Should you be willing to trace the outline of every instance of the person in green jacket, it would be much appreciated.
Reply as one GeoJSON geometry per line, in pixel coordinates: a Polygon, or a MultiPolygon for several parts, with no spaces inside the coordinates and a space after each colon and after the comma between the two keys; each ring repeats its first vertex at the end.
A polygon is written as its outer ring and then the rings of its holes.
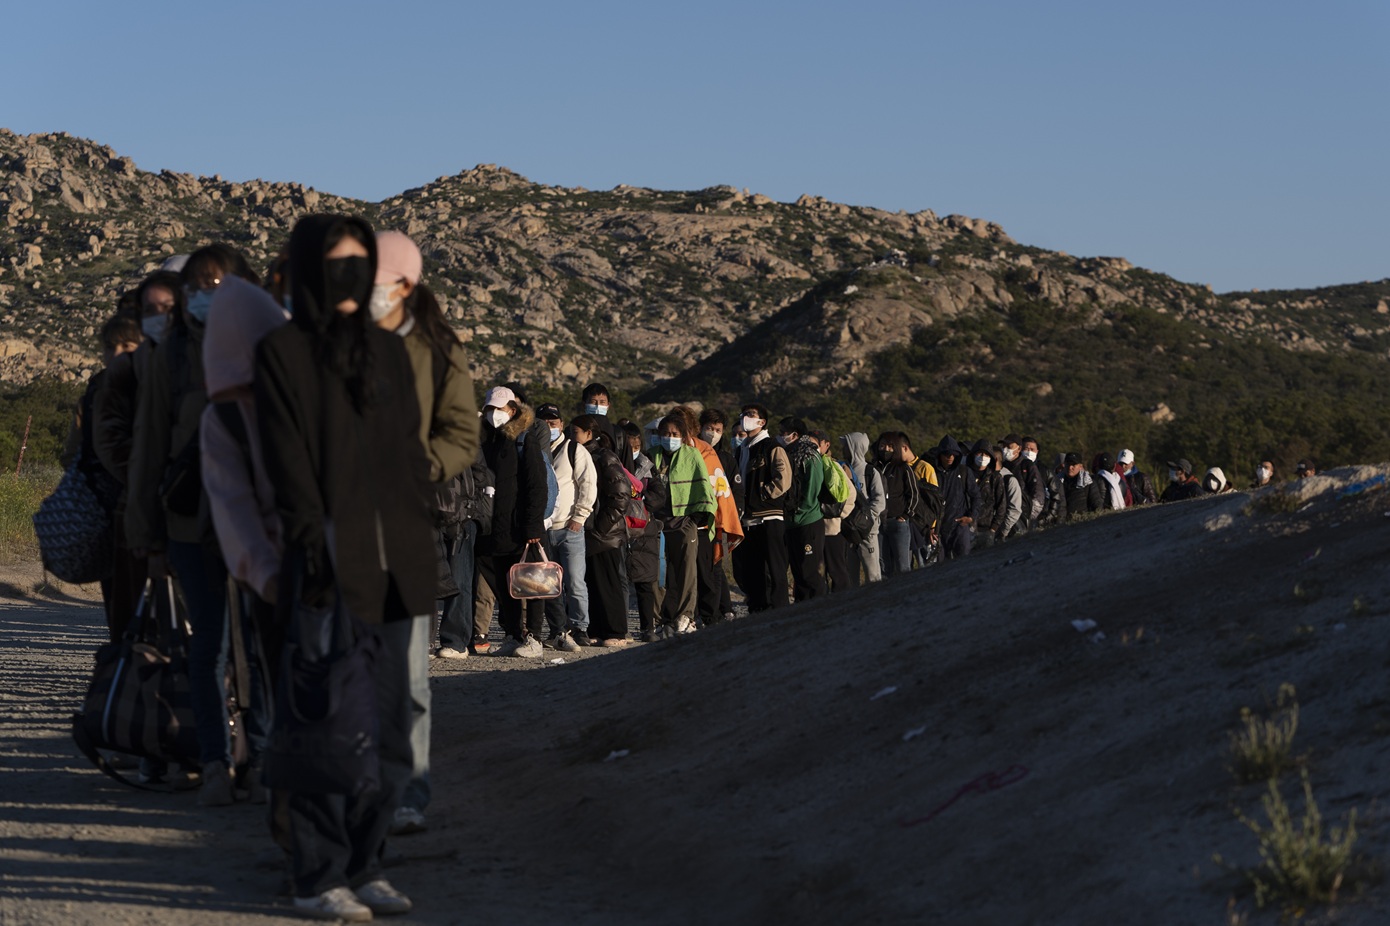
{"type": "Polygon", "coordinates": [[[659,639],[693,631],[697,598],[698,552],[698,530],[712,531],[716,501],[702,454],[696,448],[683,417],[674,415],[663,418],[658,424],[652,456],[654,471],[647,481],[646,497],[653,516],[662,522],[666,551],[667,571],[666,596],[676,596],[671,606],[662,608],[663,622],[654,632],[659,639]]]}
{"type": "Polygon", "coordinates": [[[805,420],[787,416],[779,422],[780,433],[778,440],[788,453],[792,474],[792,487],[787,496],[787,527],[785,532],[788,561],[792,573],[794,599],[799,601],[828,594],[821,570],[825,543],[825,525],[820,502],[820,495],[824,480],[824,470],[818,442],[809,433],[805,420]]]}

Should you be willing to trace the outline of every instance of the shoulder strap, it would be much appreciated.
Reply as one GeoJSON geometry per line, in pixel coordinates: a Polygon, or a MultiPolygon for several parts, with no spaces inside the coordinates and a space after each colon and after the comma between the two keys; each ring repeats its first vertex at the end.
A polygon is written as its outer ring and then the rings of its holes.
{"type": "Polygon", "coordinates": [[[567,439],[568,451],[568,457],[571,469],[571,473],[573,474],[576,463],[577,446],[575,441],[571,439],[567,439]]]}

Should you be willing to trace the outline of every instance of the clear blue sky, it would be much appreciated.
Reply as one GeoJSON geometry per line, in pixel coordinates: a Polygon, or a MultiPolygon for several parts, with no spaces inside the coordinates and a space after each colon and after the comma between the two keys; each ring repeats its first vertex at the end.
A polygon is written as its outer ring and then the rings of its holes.
{"type": "Polygon", "coordinates": [[[484,161],[503,164],[541,182],[602,189],[622,183],[675,190],[730,183],[786,201],[808,192],[848,203],[988,217],[1022,242],[1081,255],[1119,255],[1143,266],[1223,290],[1310,286],[1390,277],[1390,2],[1057,2],[773,3],[555,2],[394,2],[55,3],[7,6],[0,124],[22,133],[62,130],[109,144],[141,167],[299,182],[374,201],[484,161]]]}

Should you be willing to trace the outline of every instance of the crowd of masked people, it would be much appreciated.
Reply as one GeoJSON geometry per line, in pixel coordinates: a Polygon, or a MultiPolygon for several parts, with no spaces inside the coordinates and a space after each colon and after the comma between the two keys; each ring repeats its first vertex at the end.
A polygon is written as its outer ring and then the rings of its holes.
{"type": "MultiPolygon", "coordinates": [[[[429,660],[496,655],[535,659],[545,652],[659,641],[733,618],[732,583],[754,613],[870,583],[1090,512],[1185,498],[1230,488],[1219,468],[1197,478],[1187,460],[1172,461],[1163,493],[1126,450],[1084,460],[1069,452],[1044,471],[1032,436],[962,442],[948,436],[919,454],[905,432],[828,434],[750,401],[733,418],[718,409],[677,406],[645,424],[611,416],[608,387],[590,383],[570,408],[530,402],[518,382],[489,387],[479,407],[466,356],[423,277],[421,251],[408,237],[344,216],[311,215],[296,223],[287,245],[262,278],[236,249],[216,243],[169,261],[128,293],[102,331],[104,366],[81,399],[69,455],[113,485],[116,567],[102,589],[112,639],[125,634],[153,583],[174,582],[187,614],[190,680],[200,755],[195,769],[141,761],[143,782],[198,785],[201,805],[229,805],[240,797],[270,804],[271,835],[284,852],[294,907],[305,916],[359,921],[411,909],[410,901],[381,875],[386,837],[423,830],[429,798],[429,660]],[[375,637],[381,788],[352,796],[262,787],[257,760],[274,724],[271,684],[294,608],[333,605],[350,615],[359,632],[375,637]],[[254,664],[248,702],[249,759],[233,763],[226,682],[239,633],[254,664]],[[511,594],[512,566],[542,558],[562,564],[563,595],[528,599],[511,594]],[[629,605],[638,612],[638,634],[629,634],[629,605]],[[503,642],[489,640],[495,612],[503,642]]],[[[1266,461],[1256,482],[1274,479],[1266,461]]]]}

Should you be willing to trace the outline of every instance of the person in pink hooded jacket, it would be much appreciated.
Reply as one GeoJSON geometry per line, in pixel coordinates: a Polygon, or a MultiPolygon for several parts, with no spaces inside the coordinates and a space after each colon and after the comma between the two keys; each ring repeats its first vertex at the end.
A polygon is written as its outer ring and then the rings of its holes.
{"type": "MultiPolygon", "coordinates": [[[[279,651],[278,635],[272,613],[283,550],[280,521],[275,506],[273,490],[264,467],[252,387],[256,346],[266,334],[287,322],[286,314],[268,293],[253,284],[231,276],[217,289],[208,316],[202,354],[209,402],[203,412],[200,428],[202,478],[216,535],[227,569],[242,591],[243,636],[249,653],[279,651]]],[[[267,665],[254,657],[250,659],[252,679],[247,727],[251,757],[247,783],[254,801],[263,799],[257,764],[267,733],[268,714],[263,681],[267,665]]]]}

